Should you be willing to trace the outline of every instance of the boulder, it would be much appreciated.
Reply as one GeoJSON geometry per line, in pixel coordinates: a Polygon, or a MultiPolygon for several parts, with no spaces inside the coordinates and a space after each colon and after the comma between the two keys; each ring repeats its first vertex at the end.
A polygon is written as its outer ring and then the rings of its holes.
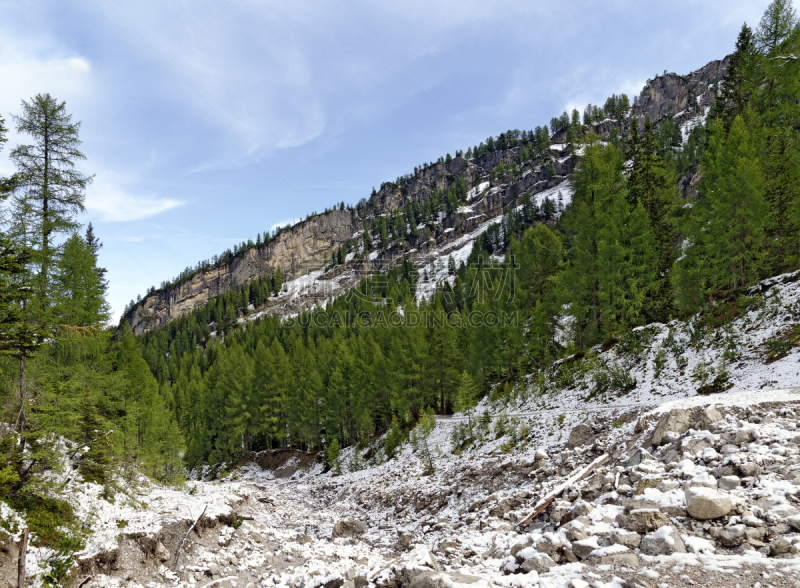
{"type": "Polygon", "coordinates": [[[583,559],[587,557],[591,552],[600,548],[597,538],[593,536],[587,539],[576,541],[572,543],[572,551],[578,558],[583,559]]]}
{"type": "Polygon", "coordinates": [[[757,464],[751,462],[741,463],[738,467],[739,473],[742,477],[752,477],[757,474],[759,469],[757,464]]]}
{"type": "Polygon", "coordinates": [[[734,436],[734,444],[739,445],[748,443],[752,443],[756,439],[756,435],[754,430],[749,428],[746,428],[737,430],[734,436]]]}
{"type": "Polygon", "coordinates": [[[747,538],[746,533],[747,527],[743,524],[737,524],[724,528],[718,535],[717,539],[726,547],[736,547],[746,542],[747,538]]]}
{"type": "Polygon", "coordinates": [[[675,528],[670,525],[666,525],[651,533],[642,538],[639,548],[643,554],[654,556],[659,555],[671,555],[674,553],[686,553],[686,546],[675,528]]]}
{"type": "Polygon", "coordinates": [[[613,544],[619,544],[627,547],[631,549],[635,549],[638,548],[641,542],[642,538],[638,533],[632,531],[628,531],[624,529],[613,529],[610,535],[610,542],[613,544]]]}
{"type": "Polygon", "coordinates": [[[482,581],[479,577],[463,574],[431,571],[421,573],[412,579],[408,588],[452,588],[453,585],[467,585],[482,581]]]}
{"type": "Polygon", "coordinates": [[[633,467],[640,464],[644,461],[648,460],[652,460],[655,458],[650,453],[643,449],[639,449],[623,464],[625,468],[633,467]]]}
{"type": "Polygon", "coordinates": [[[800,515],[794,515],[796,516],[791,516],[786,519],[786,523],[795,530],[800,531],[800,515]]]}
{"type": "Polygon", "coordinates": [[[332,533],[331,540],[342,537],[357,537],[366,532],[366,524],[355,519],[346,519],[335,524],[332,533]]]}
{"type": "Polygon", "coordinates": [[[614,566],[618,564],[632,568],[639,567],[640,563],[638,556],[634,553],[625,551],[627,552],[613,553],[588,560],[593,564],[602,565],[609,565],[614,566]]]}
{"type": "Polygon", "coordinates": [[[693,456],[697,455],[700,452],[713,447],[711,441],[705,437],[686,437],[681,444],[681,450],[686,454],[693,456]]]}
{"type": "Polygon", "coordinates": [[[512,556],[516,557],[519,552],[528,548],[532,546],[533,542],[533,537],[528,536],[524,541],[517,543],[511,547],[510,552],[512,556]]]}
{"type": "Polygon", "coordinates": [[[718,518],[729,514],[733,507],[731,498],[727,495],[710,488],[700,487],[694,487],[686,490],[685,494],[687,514],[692,517],[699,520],[706,520],[718,518]]]}
{"type": "Polygon", "coordinates": [[[700,425],[702,429],[708,430],[711,425],[719,421],[723,418],[716,406],[708,406],[702,413],[700,419],[700,425]]]}
{"type": "Polygon", "coordinates": [[[704,472],[692,478],[685,482],[684,487],[686,489],[698,487],[702,487],[714,489],[717,489],[718,485],[716,478],[706,472],[704,472]]]}
{"type": "Polygon", "coordinates": [[[527,573],[533,571],[541,574],[546,572],[551,568],[557,566],[556,562],[547,554],[534,551],[530,555],[530,557],[525,558],[522,562],[520,567],[527,573]]]}
{"type": "Polygon", "coordinates": [[[725,476],[721,477],[718,481],[718,486],[720,490],[724,490],[729,491],[739,487],[740,483],[739,477],[734,475],[729,476],[725,476]]]}
{"type": "Polygon", "coordinates": [[[666,514],[656,509],[637,509],[630,512],[629,515],[625,516],[620,526],[638,533],[647,533],[669,524],[669,519],[666,514]]]}
{"type": "Polygon", "coordinates": [[[398,531],[398,540],[393,546],[394,549],[398,551],[406,551],[409,547],[414,537],[412,534],[406,531],[398,531]]]}
{"type": "Polygon", "coordinates": [[[571,430],[567,443],[567,447],[571,449],[593,443],[594,439],[594,433],[591,427],[586,424],[579,424],[571,430]]]}
{"type": "Polygon", "coordinates": [[[671,410],[670,412],[663,416],[656,427],[652,440],[652,445],[659,446],[671,439],[669,433],[674,433],[679,435],[685,432],[690,428],[692,421],[692,414],[690,410],[676,408],[671,410]]]}
{"type": "Polygon", "coordinates": [[[556,534],[552,533],[544,533],[543,537],[537,542],[535,547],[538,552],[541,552],[551,556],[555,554],[558,549],[562,547],[562,542],[556,534]]]}
{"type": "Polygon", "coordinates": [[[589,503],[583,500],[578,500],[570,513],[573,520],[581,516],[585,516],[592,512],[593,506],[589,503]]]}
{"type": "Polygon", "coordinates": [[[169,558],[169,554],[167,550],[161,541],[158,541],[155,548],[154,555],[162,562],[166,562],[169,558]]]}
{"type": "Polygon", "coordinates": [[[658,491],[665,493],[680,487],[680,483],[675,480],[667,479],[669,480],[662,480],[655,489],[660,490],[658,491]]]}

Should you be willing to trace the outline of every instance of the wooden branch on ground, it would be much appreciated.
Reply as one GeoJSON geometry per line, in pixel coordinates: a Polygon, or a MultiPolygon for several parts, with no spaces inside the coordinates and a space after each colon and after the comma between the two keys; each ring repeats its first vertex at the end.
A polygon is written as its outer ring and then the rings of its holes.
{"type": "Polygon", "coordinates": [[[18,566],[18,588],[25,588],[26,582],[26,559],[29,535],[29,530],[26,526],[22,531],[20,543],[18,566]]]}
{"type": "Polygon", "coordinates": [[[77,588],[81,588],[87,583],[91,580],[92,580],[92,576],[88,576],[82,580],[77,586],[77,588]]]}
{"type": "Polygon", "coordinates": [[[564,491],[568,487],[578,482],[591,472],[594,468],[600,466],[608,460],[608,454],[603,454],[592,462],[575,473],[563,483],[555,488],[540,501],[534,509],[534,512],[515,526],[519,527],[525,525],[539,514],[553,502],[556,497],[564,491]]]}
{"type": "Polygon", "coordinates": [[[181,550],[189,534],[195,527],[199,521],[204,515],[207,509],[208,505],[206,504],[200,516],[194,521],[185,534],[178,547],[175,554],[175,560],[173,566],[174,571],[177,567],[181,550]]]}

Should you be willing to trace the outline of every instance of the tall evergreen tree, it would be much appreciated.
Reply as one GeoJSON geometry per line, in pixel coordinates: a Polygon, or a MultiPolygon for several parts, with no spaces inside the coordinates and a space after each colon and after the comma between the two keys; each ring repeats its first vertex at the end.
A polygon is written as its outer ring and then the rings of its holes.
{"type": "Polygon", "coordinates": [[[18,133],[32,137],[33,144],[17,145],[10,153],[10,158],[17,167],[19,181],[22,191],[17,210],[28,217],[28,230],[36,236],[31,239],[38,251],[34,259],[40,272],[37,277],[41,307],[46,305],[50,277],[49,272],[54,263],[57,251],[53,241],[56,235],[73,231],[78,225],[73,215],[84,210],[85,188],[93,179],[75,170],[75,164],[86,158],[79,149],[81,142],[79,138],[80,123],[73,123],[64,102],[59,103],[49,94],[37,94],[29,102],[22,100],[22,115],[14,117],[18,133]]]}

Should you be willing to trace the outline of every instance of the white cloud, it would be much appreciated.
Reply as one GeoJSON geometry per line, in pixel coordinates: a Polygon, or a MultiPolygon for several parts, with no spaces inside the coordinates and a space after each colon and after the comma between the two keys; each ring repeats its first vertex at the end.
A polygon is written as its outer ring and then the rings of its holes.
{"type": "Polygon", "coordinates": [[[86,208],[91,212],[99,214],[101,221],[113,222],[134,221],[157,215],[184,204],[184,202],[176,199],[168,198],[161,198],[146,194],[138,194],[128,191],[112,180],[105,179],[111,174],[104,174],[104,176],[98,174],[97,180],[87,189],[86,208]]]}

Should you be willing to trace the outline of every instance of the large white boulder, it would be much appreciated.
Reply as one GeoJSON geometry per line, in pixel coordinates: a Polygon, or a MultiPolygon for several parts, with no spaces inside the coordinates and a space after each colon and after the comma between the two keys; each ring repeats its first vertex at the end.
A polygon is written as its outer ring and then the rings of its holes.
{"type": "Polygon", "coordinates": [[[731,497],[711,488],[698,486],[689,488],[685,492],[686,506],[687,512],[691,517],[701,520],[706,520],[718,518],[726,515],[730,513],[733,507],[731,497]]]}

